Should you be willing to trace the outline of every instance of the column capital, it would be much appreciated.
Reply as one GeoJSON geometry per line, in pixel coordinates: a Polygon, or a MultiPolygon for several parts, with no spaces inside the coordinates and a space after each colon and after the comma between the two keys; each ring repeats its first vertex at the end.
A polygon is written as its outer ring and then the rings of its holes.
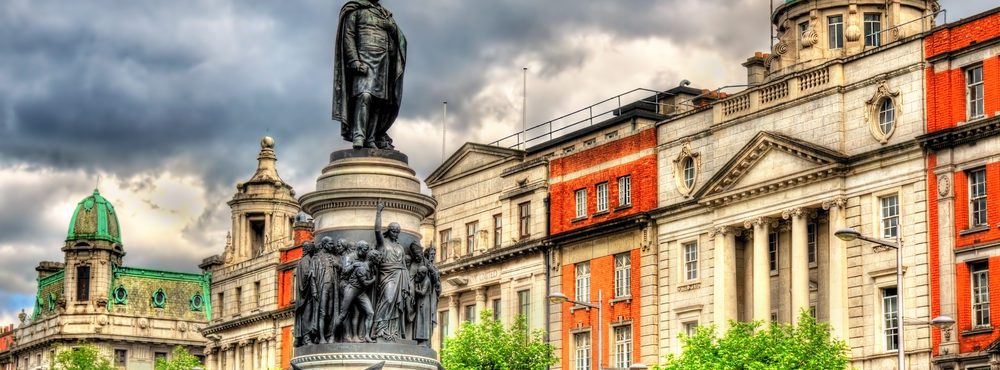
{"type": "Polygon", "coordinates": [[[755,217],[744,221],[744,227],[747,229],[752,229],[756,226],[761,226],[770,224],[772,221],[771,217],[761,216],[759,217],[755,217]]]}
{"type": "Polygon", "coordinates": [[[783,219],[787,220],[804,216],[806,213],[804,209],[800,207],[795,207],[782,211],[782,216],[783,219]]]}
{"type": "Polygon", "coordinates": [[[847,204],[847,199],[844,197],[837,197],[830,200],[825,201],[822,203],[822,207],[824,210],[828,210],[832,208],[845,208],[847,204]]]}
{"type": "Polygon", "coordinates": [[[249,340],[245,339],[238,341],[238,345],[241,347],[244,347],[248,345],[249,344],[249,340]]]}
{"type": "Polygon", "coordinates": [[[459,295],[458,293],[454,293],[450,295],[450,304],[453,309],[456,310],[459,308],[460,298],[459,300],[459,295]]]}
{"type": "Polygon", "coordinates": [[[715,237],[718,236],[724,236],[728,234],[734,234],[737,232],[736,231],[733,227],[729,226],[716,226],[715,228],[714,226],[711,232],[711,236],[715,237]]]}

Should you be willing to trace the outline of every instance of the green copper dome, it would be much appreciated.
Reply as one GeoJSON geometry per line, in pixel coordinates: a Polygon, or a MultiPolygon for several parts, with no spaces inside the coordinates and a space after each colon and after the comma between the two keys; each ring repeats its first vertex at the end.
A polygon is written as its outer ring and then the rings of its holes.
{"type": "Polygon", "coordinates": [[[102,240],[119,244],[121,243],[119,224],[113,205],[95,189],[93,194],[81,200],[78,204],[70,221],[67,237],[66,241],[87,240],[102,240]]]}

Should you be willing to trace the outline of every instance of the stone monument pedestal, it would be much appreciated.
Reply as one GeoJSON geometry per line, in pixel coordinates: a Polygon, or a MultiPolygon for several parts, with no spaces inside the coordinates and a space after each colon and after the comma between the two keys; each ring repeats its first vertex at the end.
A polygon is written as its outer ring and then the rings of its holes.
{"type": "Polygon", "coordinates": [[[404,339],[398,343],[340,343],[309,345],[295,349],[295,354],[291,361],[293,365],[303,370],[314,369],[337,369],[362,370],[373,368],[378,369],[379,364],[383,370],[436,370],[443,369],[438,362],[436,352],[427,347],[414,344],[407,344],[404,339]]]}
{"type": "MultiPolygon", "coordinates": [[[[381,225],[384,231],[392,222],[400,225],[399,244],[405,247],[420,240],[419,228],[422,220],[434,212],[436,201],[431,197],[421,193],[421,182],[409,166],[407,156],[397,150],[367,149],[341,149],[330,154],[330,162],[323,170],[317,181],[316,191],[305,194],[299,199],[302,209],[313,217],[315,226],[314,236],[317,243],[327,236],[336,241],[342,238],[351,243],[363,240],[375,248],[375,227],[376,205],[381,201],[384,205],[381,225]]],[[[379,369],[408,370],[441,370],[437,353],[425,345],[419,345],[410,340],[401,339],[391,343],[337,343],[305,345],[294,349],[292,365],[301,369],[379,369]]]]}

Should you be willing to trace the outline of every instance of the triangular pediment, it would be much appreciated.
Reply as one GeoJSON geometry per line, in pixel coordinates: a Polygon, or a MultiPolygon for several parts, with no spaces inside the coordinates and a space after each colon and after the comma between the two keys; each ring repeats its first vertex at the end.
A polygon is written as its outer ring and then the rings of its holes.
{"type": "Polygon", "coordinates": [[[814,181],[839,173],[846,167],[847,157],[839,152],[773,132],[761,132],[722,167],[700,192],[700,197],[706,203],[716,203],[719,199],[732,200],[765,193],[814,181]]]}
{"type": "Polygon", "coordinates": [[[524,159],[525,151],[474,143],[466,143],[454,153],[425,180],[428,186],[432,186],[443,181],[459,176],[473,173],[513,159],[524,159]]]}

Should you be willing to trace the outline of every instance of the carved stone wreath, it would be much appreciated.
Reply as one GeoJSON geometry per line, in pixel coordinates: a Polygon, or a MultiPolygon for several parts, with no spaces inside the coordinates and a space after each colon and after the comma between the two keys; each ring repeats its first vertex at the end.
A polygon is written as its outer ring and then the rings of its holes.
{"type": "Polygon", "coordinates": [[[700,154],[692,151],[690,143],[689,141],[682,146],[681,151],[673,161],[674,163],[674,177],[677,189],[680,194],[686,197],[690,197],[696,187],[696,186],[700,172],[700,154]],[[694,167],[694,175],[690,187],[685,180],[684,167],[685,160],[689,158],[691,159],[694,167]]]}
{"type": "Polygon", "coordinates": [[[882,144],[886,144],[898,125],[899,118],[902,112],[899,96],[901,92],[892,90],[889,86],[887,81],[882,81],[879,85],[875,93],[870,99],[866,101],[865,119],[874,138],[882,144]],[[893,123],[888,132],[883,132],[880,126],[879,118],[879,111],[882,104],[887,98],[893,106],[893,123]]]}

